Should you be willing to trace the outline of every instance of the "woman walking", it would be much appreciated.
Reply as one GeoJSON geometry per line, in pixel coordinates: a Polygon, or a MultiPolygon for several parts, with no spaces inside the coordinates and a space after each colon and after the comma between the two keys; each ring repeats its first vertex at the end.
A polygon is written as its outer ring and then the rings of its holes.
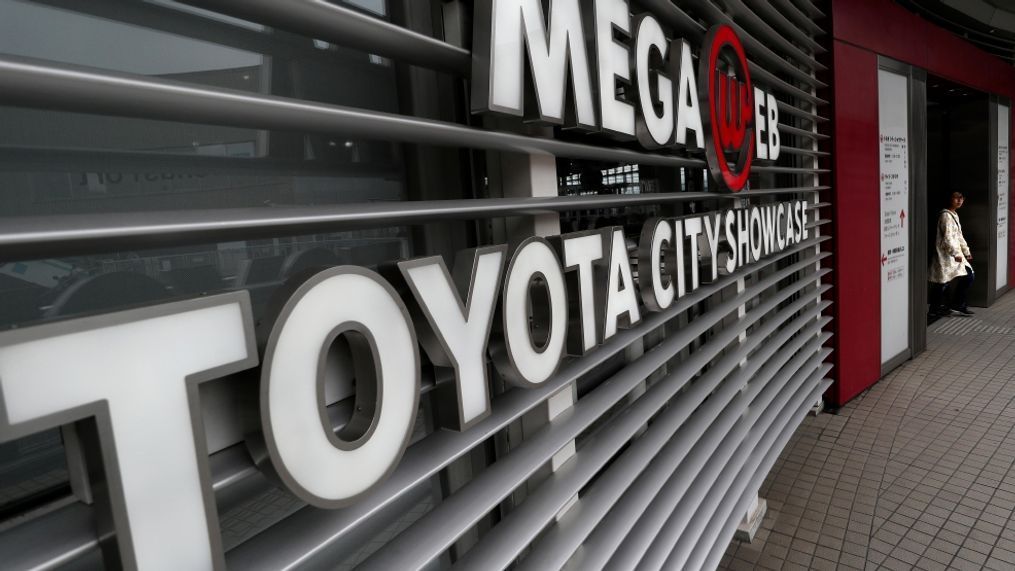
{"type": "Polygon", "coordinates": [[[953,310],[965,315],[974,315],[967,307],[967,294],[974,277],[971,261],[972,257],[963,235],[957,211],[964,204],[964,195],[955,191],[951,196],[949,208],[942,210],[938,218],[936,241],[936,252],[931,265],[929,278],[932,283],[930,304],[932,313],[942,316],[951,314],[953,310]]]}

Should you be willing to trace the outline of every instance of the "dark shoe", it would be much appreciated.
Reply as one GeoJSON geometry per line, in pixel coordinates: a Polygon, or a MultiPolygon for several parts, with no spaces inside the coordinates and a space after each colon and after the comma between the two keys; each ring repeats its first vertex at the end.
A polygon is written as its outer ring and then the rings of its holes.
{"type": "Polygon", "coordinates": [[[952,308],[952,309],[960,314],[967,316],[971,316],[976,314],[975,313],[967,308],[952,308]]]}
{"type": "Polygon", "coordinates": [[[950,316],[954,313],[952,309],[942,306],[931,310],[932,315],[940,317],[945,317],[950,316]]]}

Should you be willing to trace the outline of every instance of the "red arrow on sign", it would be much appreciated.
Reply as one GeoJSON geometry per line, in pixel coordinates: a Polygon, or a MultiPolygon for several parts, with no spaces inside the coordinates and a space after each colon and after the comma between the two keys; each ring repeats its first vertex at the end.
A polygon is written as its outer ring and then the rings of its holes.
{"type": "Polygon", "coordinates": [[[904,223],[906,216],[904,209],[900,211],[900,225],[904,225],[904,223]]]}
{"type": "Polygon", "coordinates": [[[886,263],[888,259],[887,253],[882,256],[881,263],[883,267],[886,263]]]}

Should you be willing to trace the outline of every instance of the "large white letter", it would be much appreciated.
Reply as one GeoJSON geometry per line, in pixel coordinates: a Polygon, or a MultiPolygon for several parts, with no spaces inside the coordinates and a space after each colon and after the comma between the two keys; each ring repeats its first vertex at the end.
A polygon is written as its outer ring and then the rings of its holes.
{"type": "Polygon", "coordinates": [[[691,285],[688,291],[694,291],[698,289],[700,285],[700,277],[699,238],[703,231],[702,219],[698,216],[684,219],[684,225],[686,237],[690,240],[691,285]]]}
{"type": "Polygon", "coordinates": [[[578,0],[554,0],[551,4],[548,34],[541,0],[476,0],[474,12],[473,91],[473,112],[494,111],[523,116],[526,48],[531,68],[540,120],[559,124],[565,120],[567,71],[569,67],[575,105],[576,125],[591,130],[597,127],[593,90],[578,0]]]}
{"type": "Polygon", "coordinates": [[[756,148],[756,155],[758,159],[768,160],[769,156],[766,134],[767,130],[766,126],[767,114],[765,110],[766,100],[764,91],[758,87],[754,87],[754,102],[755,124],[756,148]]]}
{"type": "Polygon", "coordinates": [[[555,242],[563,261],[570,305],[570,312],[568,332],[568,353],[581,355],[595,347],[598,343],[600,336],[597,317],[597,306],[600,302],[596,295],[596,280],[601,278],[604,273],[604,233],[599,230],[562,235],[555,242]]]}
{"type": "Polygon", "coordinates": [[[268,339],[262,370],[261,411],[264,440],[275,470],[292,492],[310,504],[327,509],[348,505],[384,479],[396,465],[411,437],[420,390],[419,353],[408,312],[390,284],[374,272],[354,266],[338,266],[318,273],[299,286],[282,308],[268,339]],[[356,377],[355,407],[348,422],[337,434],[326,413],[324,399],[325,370],[330,346],[343,335],[351,350],[356,377]]]}
{"type": "Polygon", "coordinates": [[[548,380],[558,368],[565,350],[567,323],[567,300],[564,276],[559,260],[548,242],[539,236],[524,240],[516,251],[509,265],[503,291],[501,340],[491,345],[491,352],[496,366],[505,380],[516,385],[526,387],[536,386],[548,380]],[[540,278],[547,295],[543,304],[533,301],[533,282],[540,278]],[[537,337],[533,333],[533,326],[537,327],[537,337]]]}
{"type": "Polygon", "coordinates": [[[640,321],[640,312],[623,230],[617,227],[612,233],[608,270],[609,276],[606,294],[606,300],[604,316],[603,337],[605,341],[615,335],[619,327],[628,327],[640,321]]]}
{"type": "Polygon", "coordinates": [[[647,15],[641,15],[636,18],[635,27],[637,31],[636,56],[637,88],[641,113],[637,117],[637,136],[641,145],[647,148],[658,148],[669,144],[672,138],[675,126],[673,111],[674,96],[672,80],[663,73],[656,71],[657,96],[661,107],[661,114],[656,114],[656,102],[651,93],[651,58],[653,51],[659,54],[661,60],[666,60],[668,44],[663,31],[656,19],[647,15]]]}
{"type": "Polygon", "coordinates": [[[102,315],[0,333],[0,442],[92,417],[96,420],[121,565],[127,568],[178,570],[224,568],[219,529],[207,462],[206,442],[198,399],[198,383],[255,366],[257,357],[248,293],[240,292],[102,315]]]}
{"type": "MultiPolygon", "coordinates": [[[[704,140],[704,133],[699,105],[699,98],[690,46],[682,39],[679,43],[679,69],[677,73],[678,79],[678,98],[676,112],[677,120],[675,138],[676,143],[685,145],[689,148],[703,148],[704,140]],[[689,142],[687,136],[687,130],[694,131],[694,143],[689,142]]],[[[676,52],[676,46],[671,46],[671,61],[677,61],[676,52]]]]}
{"type": "Polygon", "coordinates": [[[781,143],[778,125],[779,120],[778,103],[774,95],[767,94],[766,104],[768,116],[767,120],[768,144],[768,158],[773,161],[779,158],[781,150],[781,143]]]}
{"type": "Polygon", "coordinates": [[[456,257],[453,280],[441,256],[437,256],[398,263],[399,269],[417,301],[412,311],[420,343],[436,366],[453,367],[455,374],[457,395],[439,395],[435,403],[440,409],[437,416],[442,424],[462,431],[489,414],[490,402],[486,360],[486,351],[506,255],[506,245],[461,251],[456,257]],[[457,410],[452,411],[447,401],[458,403],[457,410]]]}
{"type": "Polygon", "coordinates": [[[631,78],[631,65],[628,47],[615,41],[614,36],[615,30],[629,36],[631,31],[631,21],[628,4],[625,0],[595,0],[594,7],[600,103],[601,109],[601,123],[604,131],[622,136],[635,137],[635,111],[631,104],[617,99],[616,88],[617,78],[629,82],[631,78]]]}
{"type": "Polygon", "coordinates": [[[719,244],[722,234],[722,213],[716,213],[713,215],[704,215],[705,231],[709,248],[710,272],[709,282],[717,280],[719,272],[719,244]]]}
{"type": "Polygon", "coordinates": [[[657,218],[647,220],[643,227],[639,243],[639,285],[643,301],[650,311],[660,311],[671,306],[676,296],[676,289],[672,279],[663,280],[663,261],[666,249],[672,249],[674,245],[673,228],[669,221],[657,218]]]}

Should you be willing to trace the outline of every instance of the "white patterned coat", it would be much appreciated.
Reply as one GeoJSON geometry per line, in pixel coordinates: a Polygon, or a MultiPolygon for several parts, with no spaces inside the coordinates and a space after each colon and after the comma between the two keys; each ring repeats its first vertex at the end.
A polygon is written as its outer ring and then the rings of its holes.
{"type": "Polygon", "coordinates": [[[946,209],[941,211],[938,220],[936,242],[936,254],[933,259],[930,269],[929,280],[935,283],[948,283],[953,279],[967,274],[966,266],[969,262],[970,251],[962,233],[958,214],[946,209]],[[963,261],[956,261],[955,256],[961,256],[963,261]]]}

